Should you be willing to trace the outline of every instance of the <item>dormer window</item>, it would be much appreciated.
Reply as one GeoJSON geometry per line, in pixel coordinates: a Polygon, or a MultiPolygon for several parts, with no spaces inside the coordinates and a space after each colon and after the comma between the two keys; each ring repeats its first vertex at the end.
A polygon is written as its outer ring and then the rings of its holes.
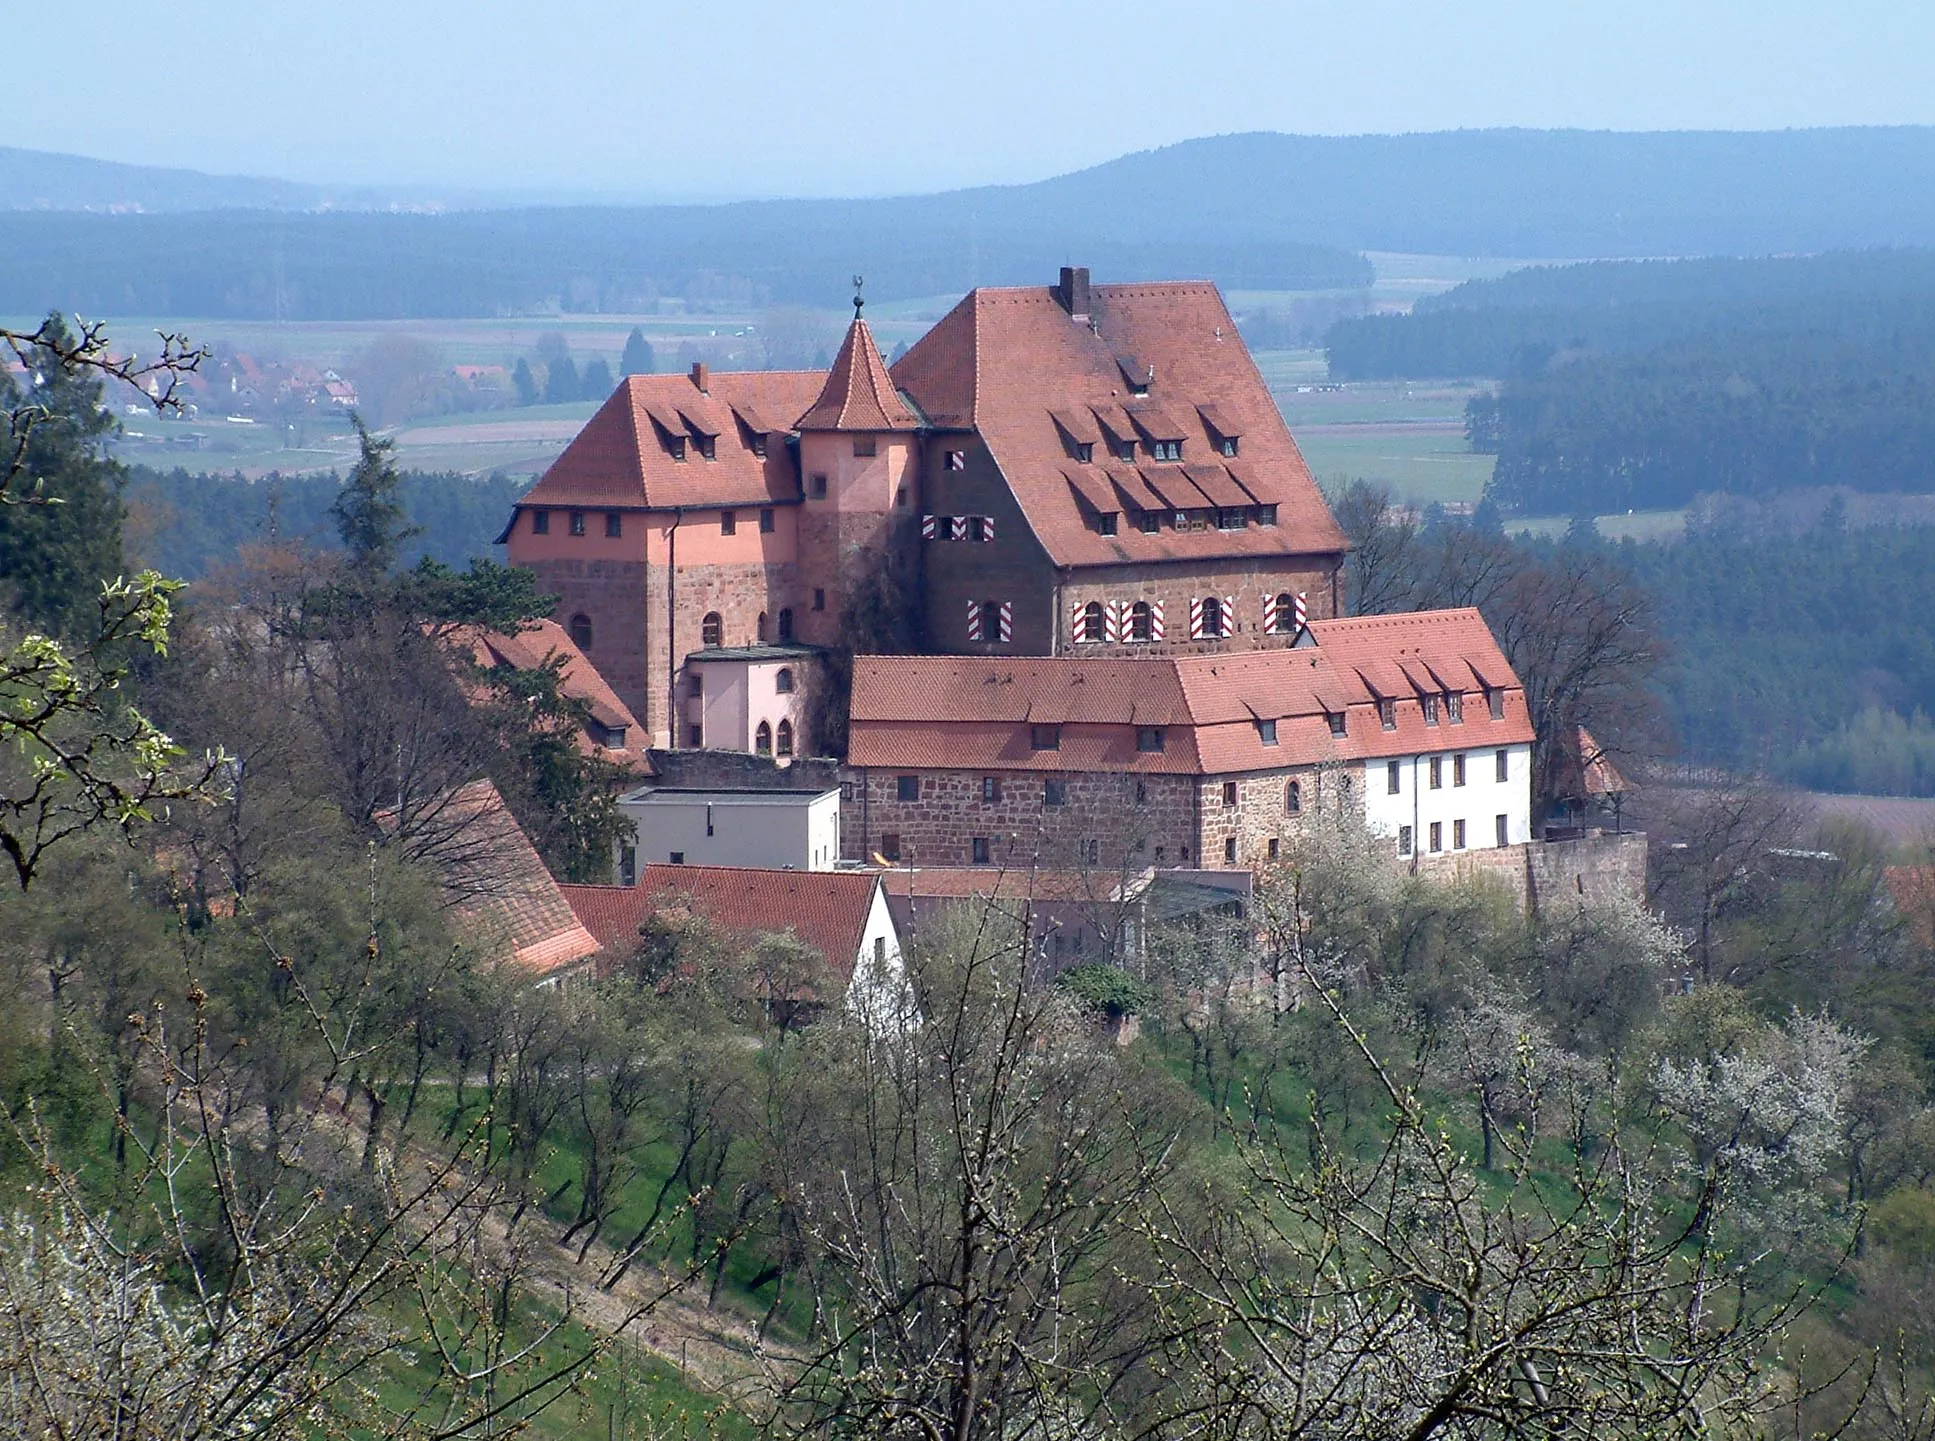
{"type": "Polygon", "coordinates": [[[1258,526],[1274,527],[1277,523],[1277,517],[1278,507],[1274,504],[1268,504],[1257,507],[1256,518],[1258,526]]]}
{"type": "Polygon", "coordinates": [[[752,438],[751,449],[755,457],[764,460],[767,456],[767,441],[764,433],[755,433],[752,438]]]}
{"type": "Polygon", "coordinates": [[[1147,753],[1161,753],[1165,747],[1165,733],[1162,727],[1138,727],[1137,732],[1137,751],[1147,753]]]}
{"type": "Polygon", "coordinates": [[[1156,534],[1160,532],[1162,524],[1162,512],[1146,511],[1140,515],[1140,530],[1146,534],[1156,534]]]}
{"type": "Polygon", "coordinates": [[[1114,449],[1117,460],[1132,464],[1137,458],[1136,445],[1133,439],[1124,439],[1115,442],[1114,449]]]}
{"type": "Polygon", "coordinates": [[[1237,437],[1229,436],[1222,439],[1219,447],[1221,455],[1226,458],[1237,458],[1239,451],[1239,442],[1237,437]]]}
{"type": "Polygon", "coordinates": [[[668,445],[672,459],[679,462],[686,461],[687,438],[677,435],[669,437],[668,445]]]}
{"type": "Polygon", "coordinates": [[[1425,694],[1420,697],[1420,701],[1424,722],[1428,726],[1436,726],[1439,722],[1438,696],[1431,694],[1425,694]]]}
{"type": "Polygon", "coordinates": [[[1073,443],[1074,456],[1080,463],[1092,463],[1094,446],[1092,442],[1083,441],[1073,443]]]}
{"type": "Polygon", "coordinates": [[[1346,713],[1342,711],[1326,711],[1326,717],[1330,733],[1335,737],[1344,737],[1346,733],[1346,713]]]}
{"type": "Polygon", "coordinates": [[[1060,748],[1061,728],[1058,724],[1032,724],[1029,729],[1031,749],[1037,751],[1056,751],[1060,748]]]}
{"type": "Polygon", "coordinates": [[[1463,694],[1459,692],[1448,692],[1445,697],[1445,702],[1448,722],[1454,724],[1463,724],[1463,694]]]}
{"type": "Polygon", "coordinates": [[[700,453],[703,458],[709,460],[716,460],[716,437],[707,435],[698,437],[696,442],[700,453]]]}
{"type": "Polygon", "coordinates": [[[1116,513],[1111,512],[1098,515],[1098,529],[1101,534],[1107,536],[1113,536],[1117,534],[1118,517],[1116,513]]]}
{"type": "Polygon", "coordinates": [[[1266,747],[1273,747],[1278,745],[1277,723],[1276,719],[1258,719],[1257,724],[1260,744],[1266,747]]]}
{"type": "Polygon", "coordinates": [[[1377,701],[1380,724],[1385,731],[1397,729],[1396,705],[1395,700],[1387,698],[1381,698],[1377,701]]]}
{"type": "Polygon", "coordinates": [[[1240,530],[1246,528],[1247,518],[1245,509],[1236,507],[1228,507],[1218,510],[1218,528],[1224,530],[1240,530]]]}
{"type": "Polygon", "coordinates": [[[1180,462],[1182,458],[1182,442],[1178,440],[1155,440],[1151,444],[1153,458],[1158,461],[1180,462]]]}

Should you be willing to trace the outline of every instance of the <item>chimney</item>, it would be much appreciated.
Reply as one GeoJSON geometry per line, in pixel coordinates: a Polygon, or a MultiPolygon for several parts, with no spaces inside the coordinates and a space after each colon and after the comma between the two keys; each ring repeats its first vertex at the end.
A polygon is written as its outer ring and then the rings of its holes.
{"type": "Polygon", "coordinates": [[[1074,320],[1086,322],[1090,313],[1090,284],[1088,267],[1061,267],[1059,284],[1057,288],[1059,301],[1074,320]]]}
{"type": "Polygon", "coordinates": [[[692,366],[691,373],[691,381],[701,394],[709,394],[709,369],[706,363],[702,361],[695,361],[692,366]]]}

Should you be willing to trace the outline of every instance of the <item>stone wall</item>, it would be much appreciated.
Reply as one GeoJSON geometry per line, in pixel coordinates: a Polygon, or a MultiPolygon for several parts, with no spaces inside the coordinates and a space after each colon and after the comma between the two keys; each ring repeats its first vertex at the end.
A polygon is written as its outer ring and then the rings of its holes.
{"type": "Polygon", "coordinates": [[[1196,846],[1196,779],[1185,775],[1060,774],[1030,771],[885,770],[848,768],[842,790],[842,841],[847,859],[864,859],[882,847],[884,835],[899,837],[900,859],[917,865],[956,866],[973,864],[973,838],[989,840],[989,864],[1065,868],[1191,864],[1196,846]],[[898,776],[917,775],[921,786],[918,801],[898,800],[898,776]],[[1061,806],[1044,804],[1045,781],[1063,781],[1066,798],[1061,806]],[[1000,800],[982,800],[984,776],[1000,783],[1000,800]]]}
{"type": "Polygon", "coordinates": [[[1232,868],[1255,869],[1277,859],[1280,849],[1320,804],[1356,803],[1361,799],[1362,768],[1300,767],[1268,772],[1205,778],[1199,781],[1200,817],[1198,859],[1192,863],[1207,869],[1232,868]],[[1236,805],[1225,803],[1228,784],[1236,785],[1236,805]],[[1348,795],[1324,794],[1324,786],[1349,788],[1348,795]],[[1297,785],[1296,810],[1291,809],[1290,785],[1297,785]],[[1235,841],[1233,855],[1228,842],[1235,841]]]}
{"type": "Polygon", "coordinates": [[[1517,903],[1535,914],[1551,913],[1555,907],[1587,901],[1600,902],[1622,896],[1637,901],[1644,899],[1646,872],[1646,836],[1635,831],[1618,834],[1595,831],[1579,838],[1417,857],[1417,873],[1444,881],[1490,876],[1505,884],[1517,903]]]}
{"type": "Polygon", "coordinates": [[[544,559],[519,562],[536,572],[538,592],[559,597],[552,617],[568,631],[572,615],[581,613],[592,619],[593,643],[586,653],[598,672],[636,716],[649,737],[664,728],[664,709],[653,710],[647,697],[652,669],[647,647],[647,568],[643,562],[608,559],[544,559]]]}
{"type": "Polygon", "coordinates": [[[655,773],[651,787],[691,790],[721,789],[825,792],[841,783],[839,762],[827,758],[801,757],[784,766],[772,759],[742,752],[705,750],[669,750],[654,747],[647,755],[655,773]]]}
{"type": "Polygon", "coordinates": [[[1264,602],[1282,593],[1306,593],[1309,619],[1332,618],[1333,567],[1314,556],[1222,559],[1083,570],[1076,581],[1062,587],[1056,626],[1056,653],[1077,656],[1173,654],[1206,654],[1290,645],[1296,637],[1264,630],[1264,602]],[[1163,605],[1164,637],[1162,643],[1076,643],[1071,626],[1076,607],[1092,601],[1111,603],[1159,602],[1163,605]],[[1190,636],[1191,600],[1209,595],[1235,599],[1235,633],[1219,641],[1193,641],[1190,636]]]}

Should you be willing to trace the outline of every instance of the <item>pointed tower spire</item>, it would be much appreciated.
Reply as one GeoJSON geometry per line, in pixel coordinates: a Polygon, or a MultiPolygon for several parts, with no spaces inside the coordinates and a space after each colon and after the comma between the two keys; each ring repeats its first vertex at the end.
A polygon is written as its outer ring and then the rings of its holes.
{"type": "Polygon", "coordinates": [[[797,420],[795,428],[802,431],[889,431],[918,429],[918,422],[898,395],[863,316],[862,276],[855,275],[854,318],[817,401],[797,420]]]}

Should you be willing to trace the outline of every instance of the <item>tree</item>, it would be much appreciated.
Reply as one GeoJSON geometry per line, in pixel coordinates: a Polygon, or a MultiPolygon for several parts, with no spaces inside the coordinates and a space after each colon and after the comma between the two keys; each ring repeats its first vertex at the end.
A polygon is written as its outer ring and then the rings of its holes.
{"type": "Polygon", "coordinates": [[[362,410],[379,426],[390,426],[439,408],[439,390],[450,371],[449,362],[440,347],[420,337],[390,333],[379,336],[358,356],[353,373],[362,410]]]}
{"type": "Polygon", "coordinates": [[[656,366],[653,348],[640,327],[634,326],[626,339],[621,358],[621,374],[626,377],[649,374],[655,372],[656,366]]]}
{"type": "Polygon", "coordinates": [[[547,362],[544,399],[547,404],[573,403],[583,397],[583,388],[574,364],[569,354],[558,356],[547,362]]]}
{"type": "Polygon", "coordinates": [[[538,385],[527,359],[519,357],[513,370],[512,380],[517,396],[517,403],[521,406],[533,406],[539,403],[540,394],[538,385]]]}
{"type": "Polygon", "coordinates": [[[587,363],[580,382],[580,393],[582,398],[601,402],[612,392],[614,385],[609,365],[601,356],[587,363]]]}
{"type": "Polygon", "coordinates": [[[366,576],[382,576],[394,567],[401,544],[420,530],[409,521],[401,496],[403,480],[394,463],[394,438],[372,436],[359,416],[352,416],[361,454],[330,511],[353,570],[366,576]]]}

